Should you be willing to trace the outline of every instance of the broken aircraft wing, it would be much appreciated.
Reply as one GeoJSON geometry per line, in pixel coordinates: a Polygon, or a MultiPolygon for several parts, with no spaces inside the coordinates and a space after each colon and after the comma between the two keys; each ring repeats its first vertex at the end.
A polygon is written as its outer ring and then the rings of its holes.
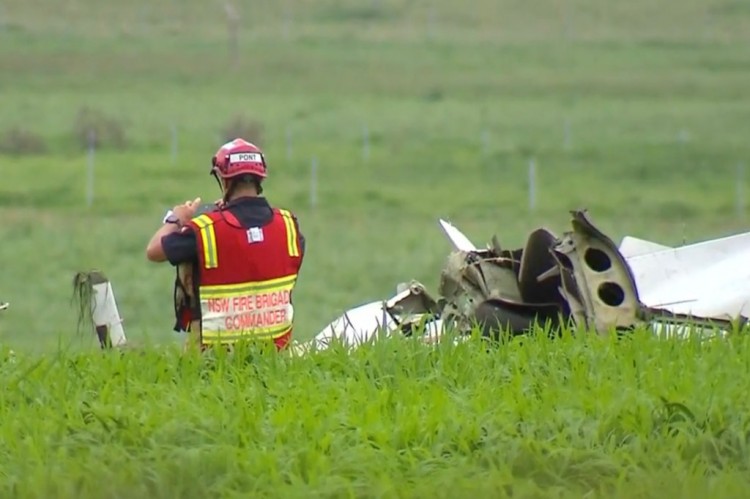
{"type": "Polygon", "coordinates": [[[670,249],[670,247],[646,240],[630,236],[625,236],[622,240],[619,246],[619,250],[623,257],[627,259],[663,250],[670,249]]]}
{"type": "Polygon", "coordinates": [[[643,254],[629,258],[627,263],[631,268],[638,287],[641,299],[648,306],[664,308],[675,313],[699,316],[722,317],[732,319],[750,314],[750,271],[747,265],[747,256],[750,252],[750,232],[731,236],[643,254]]]}
{"type": "Polygon", "coordinates": [[[420,331],[423,341],[428,343],[437,340],[442,332],[442,322],[439,318],[439,305],[426,291],[422,284],[413,281],[400,286],[395,295],[388,300],[368,302],[348,310],[332,322],[311,340],[295,347],[295,353],[303,353],[312,349],[321,350],[328,348],[332,343],[337,342],[353,347],[375,340],[379,337],[388,337],[396,333],[410,337],[416,329],[420,331]]]}

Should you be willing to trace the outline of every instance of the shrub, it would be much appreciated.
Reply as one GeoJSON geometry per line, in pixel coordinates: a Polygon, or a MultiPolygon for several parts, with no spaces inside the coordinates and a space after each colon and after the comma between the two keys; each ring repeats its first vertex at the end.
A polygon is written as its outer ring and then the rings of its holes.
{"type": "Polygon", "coordinates": [[[73,127],[73,134],[76,141],[81,148],[88,148],[90,141],[90,133],[93,133],[94,146],[98,148],[100,147],[109,146],[116,148],[124,148],[127,144],[127,140],[124,123],[99,111],[85,107],[80,109],[76,117],[73,127]]]}
{"type": "Polygon", "coordinates": [[[228,141],[238,138],[242,138],[256,145],[261,146],[263,139],[263,128],[262,124],[258,122],[241,115],[234,115],[224,126],[220,132],[223,140],[228,141]]]}
{"type": "Polygon", "coordinates": [[[0,153],[13,155],[40,154],[47,152],[47,146],[41,136],[29,130],[23,129],[19,127],[14,127],[5,131],[0,137],[0,153]]]}

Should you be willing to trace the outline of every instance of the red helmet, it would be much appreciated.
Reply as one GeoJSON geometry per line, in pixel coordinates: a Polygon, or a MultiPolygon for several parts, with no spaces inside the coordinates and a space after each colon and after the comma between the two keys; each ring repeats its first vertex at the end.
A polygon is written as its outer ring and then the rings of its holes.
{"type": "Polygon", "coordinates": [[[237,138],[221,146],[212,159],[212,166],[211,173],[217,175],[222,178],[229,178],[244,174],[252,174],[262,178],[266,178],[266,164],[262,151],[255,145],[241,138],[237,138]]]}

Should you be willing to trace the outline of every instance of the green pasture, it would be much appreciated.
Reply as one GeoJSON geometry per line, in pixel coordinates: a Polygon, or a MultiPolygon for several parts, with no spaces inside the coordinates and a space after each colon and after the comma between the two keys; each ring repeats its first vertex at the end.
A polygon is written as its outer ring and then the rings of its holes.
{"type": "Polygon", "coordinates": [[[0,115],[2,235],[0,297],[13,306],[0,320],[0,335],[15,348],[43,350],[76,339],[70,297],[72,276],[81,269],[100,268],[111,277],[129,338],[173,342],[171,308],[172,269],[147,263],[143,248],[167,208],[197,195],[212,201],[219,193],[208,173],[209,158],[225,136],[242,134],[261,143],[270,159],[269,200],[297,212],[309,248],[295,297],[298,308],[298,339],[309,338],[347,307],[391,294],[398,282],[416,278],[433,288],[449,247],[437,225],[438,216],[451,219],[480,244],[496,233],[505,246],[521,246],[528,231],[543,223],[558,233],[568,228],[568,210],[584,206],[615,241],[628,233],[670,244],[720,236],[746,228],[737,184],[749,155],[750,12],[739,2],[630,2],[477,2],[470,9],[449,3],[383,2],[328,2],[300,5],[269,2],[239,4],[239,59],[233,63],[223,7],[195,2],[177,3],[12,2],[6,5],[0,40],[0,115]],[[89,128],[97,132],[93,206],[87,207],[87,154],[85,141],[89,128]],[[532,158],[536,166],[536,205],[529,209],[528,172],[532,158]],[[317,160],[317,206],[311,207],[311,162],[317,160]],[[370,150],[364,149],[366,127],[370,150]]]}
{"type": "Polygon", "coordinates": [[[338,350],[303,360],[262,356],[251,361],[180,358],[167,348],[101,356],[91,330],[77,331],[72,282],[76,271],[102,269],[112,281],[128,338],[135,346],[171,345],[183,339],[171,330],[173,268],[146,262],[145,245],[168,208],[198,196],[212,202],[220,193],[208,173],[210,157],[224,140],[239,134],[262,145],[271,166],[265,192],[271,202],[296,212],[309,247],[294,297],[297,340],[309,339],[348,307],[390,296],[402,280],[418,279],[434,290],[450,247],[436,221],[449,218],[480,245],[496,234],[504,247],[521,247],[528,232],[542,224],[559,234],[569,228],[569,209],[588,208],[595,223],[616,241],[632,234],[664,244],[683,244],[747,230],[750,157],[750,9],[744,0],[525,1],[259,1],[228,4],[238,13],[236,46],[229,35],[224,2],[127,2],[0,0],[0,300],[12,303],[0,316],[0,344],[15,354],[1,361],[0,488],[4,497],[248,497],[240,492],[287,497],[454,497],[471,494],[492,497],[742,497],[747,487],[747,339],[708,344],[659,342],[645,335],[620,343],[580,335],[555,342],[532,340],[488,352],[475,343],[437,349],[386,343],[348,356],[338,350]],[[93,157],[93,204],[87,205],[87,170],[93,157]],[[311,204],[311,163],[317,163],[316,205],[311,204]],[[534,207],[529,199],[529,163],[536,171],[534,207]],[[85,143],[91,129],[98,143],[91,157],[85,143]]]}

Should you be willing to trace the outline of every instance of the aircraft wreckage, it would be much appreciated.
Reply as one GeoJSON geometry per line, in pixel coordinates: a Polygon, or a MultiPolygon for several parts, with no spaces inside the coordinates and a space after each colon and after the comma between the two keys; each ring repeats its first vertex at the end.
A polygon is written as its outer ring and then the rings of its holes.
{"type": "Polygon", "coordinates": [[[441,273],[437,298],[430,294],[422,283],[415,281],[401,285],[390,299],[370,302],[346,311],[311,340],[296,346],[298,352],[327,348],[333,340],[353,347],[380,337],[420,334],[426,343],[436,341],[447,330],[466,335],[479,328],[483,336],[517,335],[526,333],[538,324],[555,334],[563,326],[604,335],[647,327],[657,334],[684,336],[697,329],[721,334],[745,324],[750,306],[750,280],[744,273],[746,253],[750,248],[750,233],[741,234],[673,248],[629,236],[624,238],[619,247],[595,226],[584,211],[572,211],[572,229],[559,237],[543,227],[531,232],[521,249],[503,249],[495,236],[485,248],[478,248],[454,226],[440,219],[440,224],[454,247],[441,273]]]}

